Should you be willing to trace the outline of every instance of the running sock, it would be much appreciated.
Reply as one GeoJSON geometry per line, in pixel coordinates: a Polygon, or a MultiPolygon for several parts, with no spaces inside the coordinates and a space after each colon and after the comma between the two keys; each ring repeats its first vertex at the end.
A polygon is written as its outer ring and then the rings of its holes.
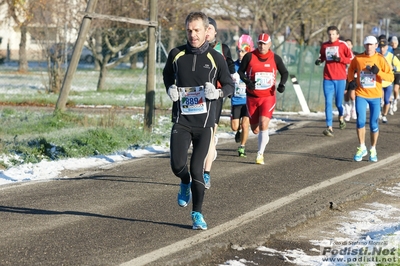
{"type": "Polygon", "coordinates": [[[364,151],[366,148],[365,142],[364,144],[360,144],[360,149],[361,147],[364,151]]]}
{"type": "Polygon", "coordinates": [[[269,134],[268,130],[264,130],[266,131],[260,131],[258,135],[258,150],[260,154],[264,154],[265,148],[269,141],[269,134]]]}

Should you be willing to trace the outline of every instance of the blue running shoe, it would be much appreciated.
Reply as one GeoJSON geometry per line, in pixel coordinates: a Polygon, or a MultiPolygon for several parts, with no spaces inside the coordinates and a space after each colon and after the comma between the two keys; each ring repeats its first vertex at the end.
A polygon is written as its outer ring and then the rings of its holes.
{"type": "Polygon", "coordinates": [[[356,154],[354,156],[354,161],[358,161],[356,162],[362,161],[362,158],[367,155],[367,151],[366,148],[364,148],[358,147],[357,150],[356,154]]]}
{"type": "Polygon", "coordinates": [[[204,220],[203,215],[199,212],[192,211],[191,214],[192,219],[193,223],[193,225],[192,229],[196,230],[200,229],[201,230],[207,230],[207,225],[205,221],[204,220]]]}
{"type": "Polygon", "coordinates": [[[210,175],[206,173],[204,173],[203,176],[204,181],[205,189],[209,189],[211,185],[210,179],[210,175]]]}
{"type": "Polygon", "coordinates": [[[189,184],[185,184],[181,183],[180,186],[180,190],[179,190],[177,199],[178,201],[178,205],[182,207],[186,207],[190,201],[191,197],[191,181],[189,184]]]}
{"type": "Polygon", "coordinates": [[[370,150],[370,152],[369,161],[373,162],[377,162],[378,161],[377,154],[376,150],[374,149],[375,150],[370,150]]]}

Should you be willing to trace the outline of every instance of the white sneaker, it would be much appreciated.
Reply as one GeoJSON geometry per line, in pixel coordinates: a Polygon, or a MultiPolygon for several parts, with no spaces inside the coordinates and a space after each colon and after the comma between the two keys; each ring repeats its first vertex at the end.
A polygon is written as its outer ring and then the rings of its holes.
{"type": "Polygon", "coordinates": [[[388,121],[386,116],[382,116],[382,121],[383,123],[387,123],[388,121]]]}
{"type": "Polygon", "coordinates": [[[351,118],[355,120],[357,119],[357,115],[355,110],[353,109],[351,112],[351,118]]]}
{"type": "Polygon", "coordinates": [[[263,154],[258,154],[257,152],[256,163],[257,164],[264,165],[264,158],[263,154]]]}
{"type": "Polygon", "coordinates": [[[396,99],[393,103],[393,108],[392,106],[393,112],[395,112],[397,111],[397,101],[396,99]]]}
{"type": "Polygon", "coordinates": [[[346,114],[344,118],[344,120],[348,122],[349,121],[350,121],[351,116],[349,115],[351,114],[346,114]]]}
{"type": "Polygon", "coordinates": [[[389,115],[394,115],[393,108],[392,104],[391,106],[390,104],[389,111],[389,115]]]}

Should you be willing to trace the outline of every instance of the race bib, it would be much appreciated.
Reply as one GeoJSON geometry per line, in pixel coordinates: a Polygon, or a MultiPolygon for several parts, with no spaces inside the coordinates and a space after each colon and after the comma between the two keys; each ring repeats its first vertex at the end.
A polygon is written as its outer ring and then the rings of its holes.
{"type": "Polygon", "coordinates": [[[205,113],[207,112],[206,101],[204,90],[204,86],[198,86],[194,87],[178,87],[178,91],[180,96],[180,105],[182,113],[182,114],[187,115],[192,115],[205,113]]]}
{"type": "Polygon", "coordinates": [[[275,81],[275,77],[274,73],[270,72],[258,72],[256,73],[255,74],[255,82],[256,80],[255,89],[258,90],[265,90],[269,89],[274,85],[275,81]]]}
{"type": "Polygon", "coordinates": [[[368,72],[368,73],[362,71],[360,74],[360,79],[361,87],[364,88],[376,88],[376,75],[372,73],[368,72]]]}
{"type": "Polygon", "coordinates": [[[246,84],[242,81],[241,80],[237,83],[235,83],[235,89],[234,96],[236,97],[245,98],[246,96],[246,84]]]}
{"type": "Polygon", "coordinates": [[[339,47],[337,46],[332,46],[330,47],[326,47],[325,53],[327,62],[328,61],[332,61],[333,60],[332,56],[340,57],[339,56],[339,47]]]}

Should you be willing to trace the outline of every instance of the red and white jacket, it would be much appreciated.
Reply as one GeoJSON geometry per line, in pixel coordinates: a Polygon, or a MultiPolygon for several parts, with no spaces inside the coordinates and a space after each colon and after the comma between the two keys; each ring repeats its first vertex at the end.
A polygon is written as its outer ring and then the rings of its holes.
{"type": "Polygon", "coordinates": [[[346,67],[350,63],[354,56],[351,50],[348,46],[346,42],[341,40],[338,40],[334,42],[329,41],[325,42],[321,45],[319,59],[320,57],[321,62],[325,62],[323,78],[329,80],[342,80],[347,78],[347,74],[346,67]],[[332,55],[340,58],[340,62],[337,62],[332,59],[332,55]]]}

